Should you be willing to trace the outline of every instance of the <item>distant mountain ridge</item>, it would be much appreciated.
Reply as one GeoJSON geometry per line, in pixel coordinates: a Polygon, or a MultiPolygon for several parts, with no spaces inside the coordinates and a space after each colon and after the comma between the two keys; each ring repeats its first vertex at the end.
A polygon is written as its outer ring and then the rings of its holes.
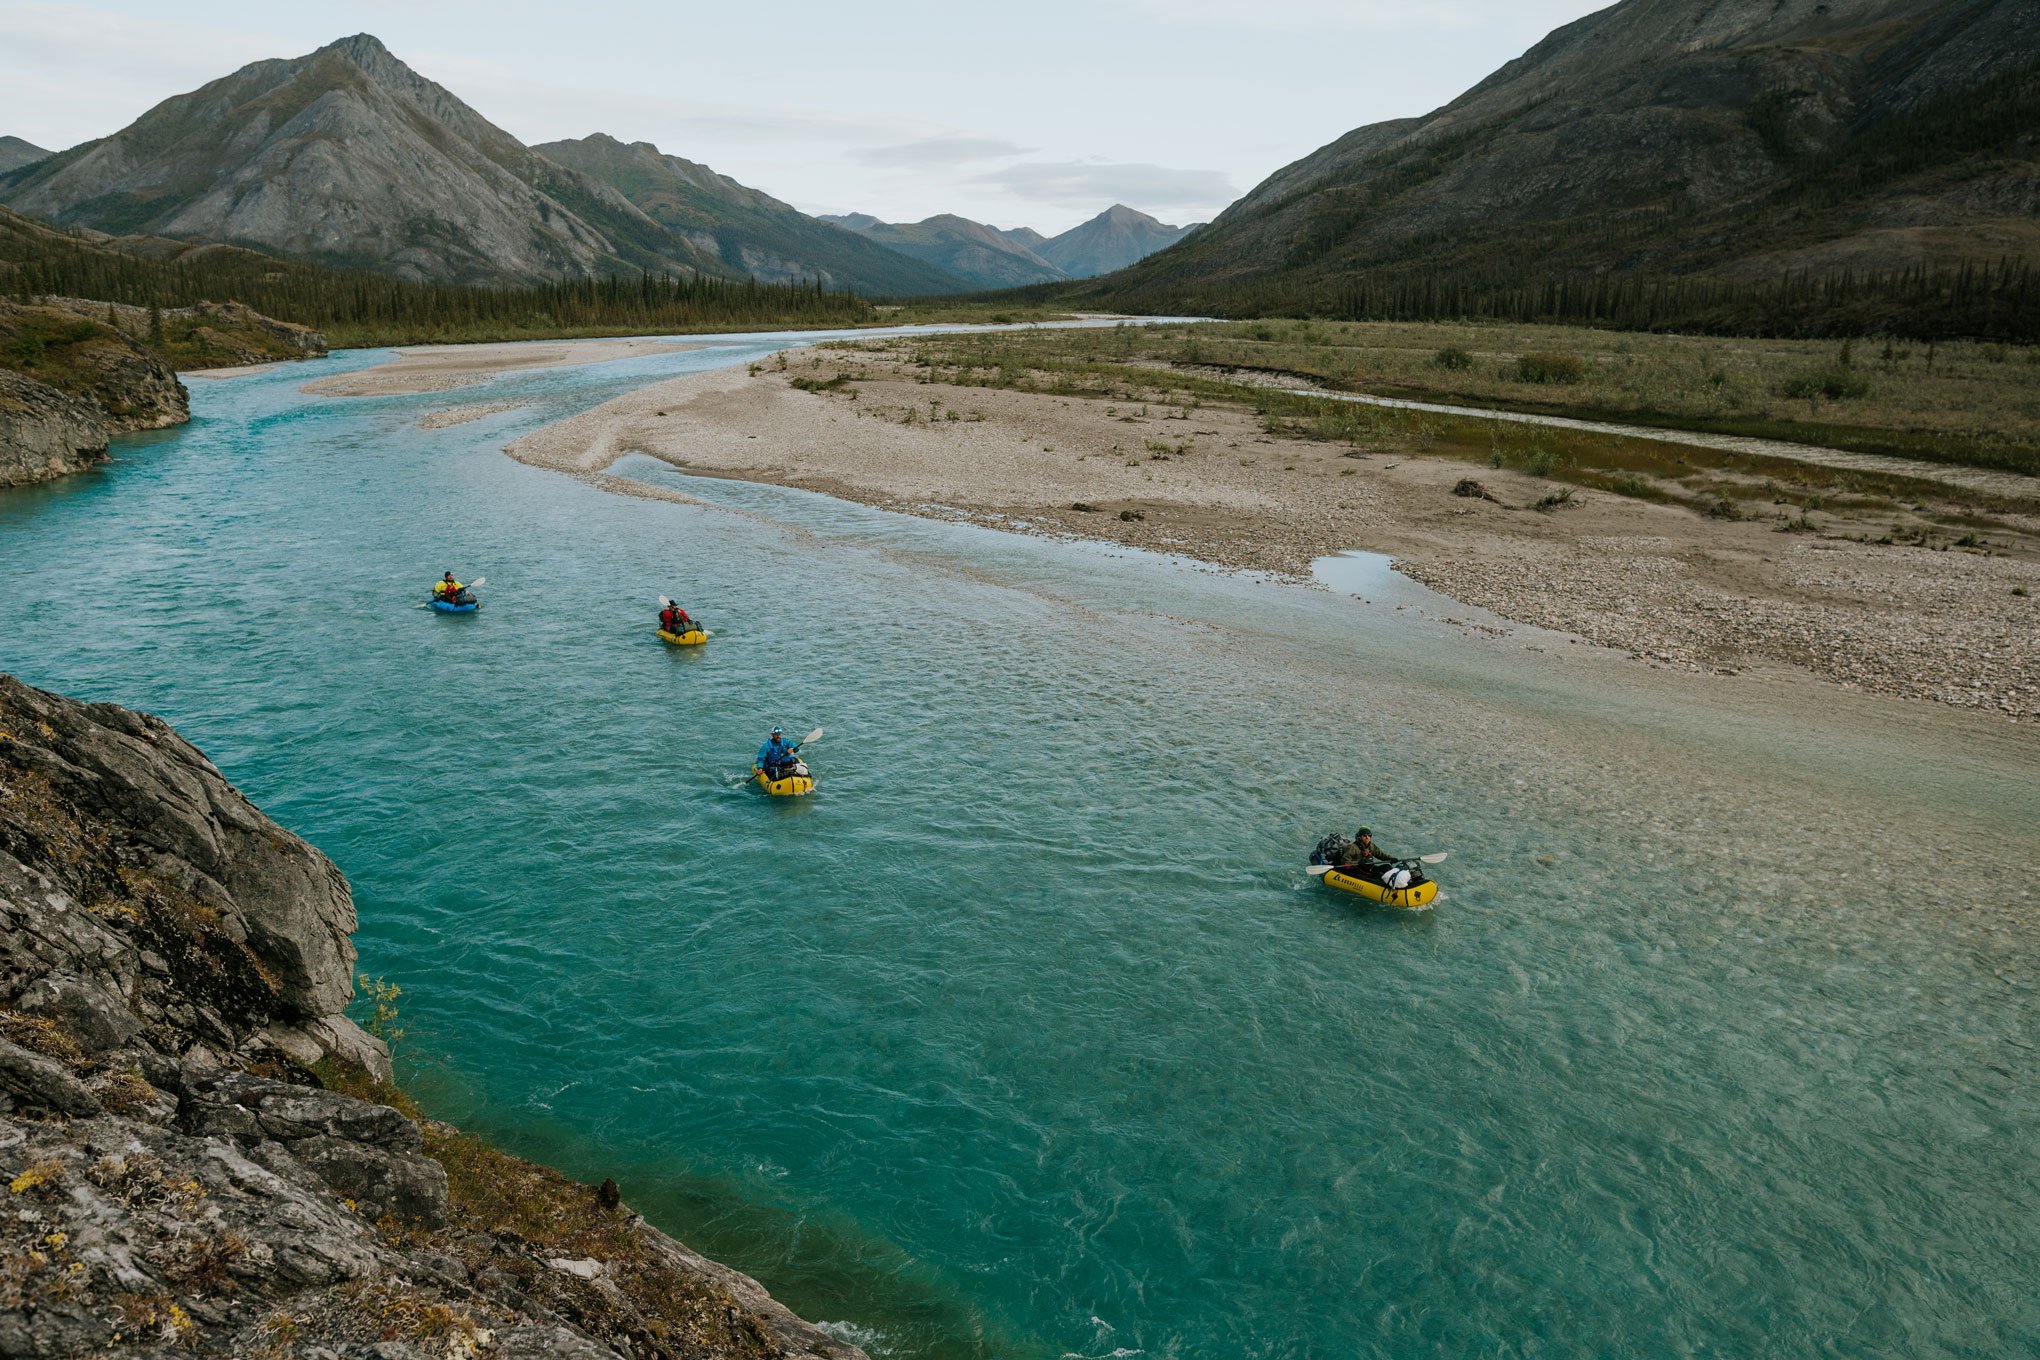
{"type": "Polygon", "coordinates": [[[823,221],[860,234],[892,250],[935,265],[966,280],[975,289],[995,289],[1093,277],[1125,267],[1182,239],[1193,227],[1172,227],[1124,205],[1117,205],[1053,238],[1027,227],[1002,229],[947,213],[910,224],[889,224],[865,212],[823,217],[823,221]]]}
{"type": "Polygon", "coordinates": [[[609,188],[540,156],[398,60],[374,37],[362,33],[293,60],[265,60],[154,107],[126,129],[0,176],[0,195],[10,207],[65,225],[248,245],[333,266],[374,268],[412,279],[470,283],[518,282],[626,271],[733,274],[716,255],[677,238],[609,188]]]}
{"type": "Polygon", "coordinates": [[[6,135],[0,137],[0,174],[43,159],[53,153],[17,137],[6,135]]]}
{"type": "Polygon", "coordinates": [[[1120,203],[1098,216],[1035,247],[1035,252],[1071,278],[1084,278],[1107,274],[1135,263],[1177,243],[1196,227],[1174,227],[1120,203]]]}
{"type": "Polygon", "coordinates": [[[638,273],[816,283],[828,289],[889,297],[957,293],[1057,282],[1119,268],[1175,241],[1183,232],[1121,205],[1054,239],[1023,227],[1006,232],[950,214],[903,226],[860,213],[820,220],[697,162],[600,133],[529,148],[442,87],[416,73],[370,34],[356,34],[297,58],[260,61],[157,105],[111,136],[53,153],[14,137],[0,138],[0,205],[61,226],[136,242],[233,245],[336,269],[373,271],[419,282],[510,285],[638,273]]]}
{"type": "Polygon", "coordinates": [[[151,109],[121,132],[52,156],[21,142],[20,163],[0,171],[0,203],[52,223],[121,237],[234,244],[330,267],[369,270],[425,282],[506,285],[639,272],[818,283],[835,291],[907,295],[968,291],[969,281],[808,216],[705,166],[603,134],[528,148],[441,87],[415,73],[372,36],[361,33],[295,59],[258,62],[151,109]]]}
{"type": "Polygon", "coordinates": [[[1111,306],[1358,315],[1518,304],[1582,308],[1630,276],[1773,281],[1791,269],[1821,274],[1992,267],[2003,261],[2040,267],[2040,5],[2030,0],[1626,0],[1563,27],[1434,114],[1362,127],[1275,173],[1189,240],[1086,295],[1111,306]]]}
{"type": "Polygon", "coordinates": [[[649,142],[625,143],[600,133],[585,138],[544,143],[532,150],[613,189],[657,223],[726,266],[762,279],[787,282],[816,278],[831,288],[868,294],[911,295],[962,291],[965,281],[942,269],[901,255],[854,233],[843,232],[703,165],[663,153],[649,142]]]}
{"type": "Polygon", "coordinates": [[[903,256],[931,265],[961,279],[965,291],[1007,288],[1061,280],[1066,275],[1028,248],[994,227],[952,214],[941,214],[913,224],[890,224],[859,212],[820,219],[857,234],[903,256]]]}

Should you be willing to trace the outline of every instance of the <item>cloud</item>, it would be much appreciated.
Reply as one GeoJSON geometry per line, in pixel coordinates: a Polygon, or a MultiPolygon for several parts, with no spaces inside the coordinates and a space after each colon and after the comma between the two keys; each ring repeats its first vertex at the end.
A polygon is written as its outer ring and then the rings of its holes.
{"type": "Polygon", "coordinates": [[[188,20],[166,21],[136,19],[85,6],[42,3],[0,4],[0,114],[7,131],[56,150],[115,132],[162,99],[226,75],[248,62],[276,54],[273,36],[246,29],[215,27],[188,20]]]}
{"type": "Polygon", "coordinates": [[[1194,215],[1211,215],[1237,199],[1241,192],[1222,171],[1175,168],[1146,163],[1076,161],[1054,162],[1025,162],[974,177],[977,183],[998,187],[1023,200],[1060,207],[1075,207],[1095,212],[1118,202],[1150,212],[1186,211],[1194,215]]]}
{"type": "Polygon", "coordinates": [[[1008,158],[1026,154],[1033,149],[1001,139],[954,135],[933,137],[892,145],[867,148],[852,153],[855,159],[872,166],[892,168],[931,168],[960,165],[980,161],[1008,158]]]}

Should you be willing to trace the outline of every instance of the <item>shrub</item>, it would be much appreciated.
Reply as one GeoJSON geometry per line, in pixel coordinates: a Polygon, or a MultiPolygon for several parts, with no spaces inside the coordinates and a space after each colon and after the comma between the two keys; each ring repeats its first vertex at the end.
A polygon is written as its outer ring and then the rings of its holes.
{"type": "Polygon", "coordinates": [[[1432,362],[1436,367],[1450,371],[1462,371],[1472,368],[1473,359],[1470,353],[1462,347],[1448,346],[1437,351],[1432,362]]]}
{"type": "Polygon", "coordinates": [[[404,1036],[404,1031],[398,1026],[399,1016],[398,1001],[402,994],[399,986],[379,976],[372,978],[365,973],[359,975],[357,981],[359,992],[370,1005],[370,1014],[362,1027],[369,1033],[380,1039],[393,1051],[396,1045],[404,1036]]]}
{"type": "Polygon", "coordinates": [[[1837,366],[1803,370],[1787,379],[1780,390],[1788,398],[1811,400],[1821,398],[1836,400],[1860,398],[1870,395],[1871,383],[1868,376],[1856,370],[1837,366]]]}
{"type": "Polygon", "coordinates": [[[1585,380],[1587,373],[1585,361],[1577,355],[1563,352],[1533,352],[1521,356],[1517,363],[1516,375],[1519,381],[1541,384],[1576,384],[1585,380]]]}
{"type": "Polygon", "coordinates": [[[1602,483],[1606,489],[1627,497],[1647,499],[1656,499],[1660,495],[1647,479],[1634,472],[1622,472],[1609,477],[1602,483]]]}

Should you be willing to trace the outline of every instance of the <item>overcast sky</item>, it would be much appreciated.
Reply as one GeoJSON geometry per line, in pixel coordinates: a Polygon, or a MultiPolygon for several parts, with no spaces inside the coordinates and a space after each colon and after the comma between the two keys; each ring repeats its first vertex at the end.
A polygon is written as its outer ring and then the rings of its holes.
{"type": "Polygon", "coordinates": [[[154,104],[260,58],[297,56],[358,30],[373,33],[412,66],[527,143],[606,132],[628,141],[648,140],[813,212],[865,211],[900,222],[946,211],[997,224],[1058,232],[1120,200],[1176,224],[1210,217],[1269,173],[1358,125],[1425,112],[1446,102],[1555,27],[1604,6],[1609,0],[1046,0],[1008,6],[908,0],[647,3],[636,0],[350,0],[293,6],[228,0],[0,3],[0,131],[55,150],[118,130],[154,104]]]}

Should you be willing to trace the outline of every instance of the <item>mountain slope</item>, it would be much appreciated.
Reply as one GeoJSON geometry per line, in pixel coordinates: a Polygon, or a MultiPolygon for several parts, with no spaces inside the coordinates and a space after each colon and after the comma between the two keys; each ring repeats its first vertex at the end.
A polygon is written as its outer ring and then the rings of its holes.
{"type": "Polygon", "coordinates": [[[66,225],[250,245],[335,266],[371,268],[418,280],[490,283],[522,282],[630,271],[734,273],[715,256],[676,238],[609,188],[537,155],[439,86],[415,74],[371,36],[357,34],[299,59],[262,61],[159,105],[120,132],[0,176],[0,198],[14,208],[66,225]]]}
{"type": "Polygon", "coordinates": [[[820,219],[860,234],[894,251],[959,276],[970,289],[1006,288],[1061,280],[1068,276],[1019,241],[995,228],[950,214],[938,215],[913,224],[889,224],[859,213],[820,219]]]}
{"type": "Polygon", "coordinates": [[[766,280],[791,281],[820,278],[830,288],[871,294],[912,295],[963,291],[964,281],[935,266],[898,254],[860,235],[810,217],[781,202],[697,163],[664,153],[648,142],[625,144],[601,133],[586,138],[545,143],[532,150],[615,190],[654,221],[730,267],[766,280]]]}
{"type": "Polygon", "coordinates": [[[1192,238],[1095,290],[1122,305],[1360,313],[1390,305],[1443,312],[1578,279],[1599,288],[1624,278],[1771,281],[1785,271],[1885,271],[2040,261],[2040,14],[2031,0],[1626,0],[1558,31],[1435,114],[1360,128],[1272,176],[1192,238]]]}
{"type": "Polygon", "coordinates": [[[1170,226],[1125,205],[1115,205],[1103,213],[1055,237],[1032,245],[1033,252],[1072,278],[1085,278],[1109,273],[1125,267],[1176,243],[1194,228],[1170,226]]]}
{"type": "Polygon", "coordinates": [[[11,136],[0,136],[0,174],[48,157],[51,153],[20,138],[11,136]]]}

